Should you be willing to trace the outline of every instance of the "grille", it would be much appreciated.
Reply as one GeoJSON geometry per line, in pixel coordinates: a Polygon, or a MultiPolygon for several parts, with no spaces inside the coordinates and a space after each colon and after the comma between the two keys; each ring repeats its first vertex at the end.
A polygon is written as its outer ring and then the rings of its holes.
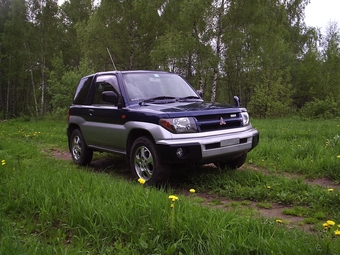
{"type": "Polygon", "coordinates": [[[242,127],[242,118],[240,114],[241,113],[231,113],[233,114],[227,113],[229,114],[210,115],[196,116],[198,126],[200,131],[203,132],[222,130],[235,128],[242,127]],[[222,117],[223,121],[220,121],[222,117]],[[223,122],[222,126],[221,122],[223,122]]]}

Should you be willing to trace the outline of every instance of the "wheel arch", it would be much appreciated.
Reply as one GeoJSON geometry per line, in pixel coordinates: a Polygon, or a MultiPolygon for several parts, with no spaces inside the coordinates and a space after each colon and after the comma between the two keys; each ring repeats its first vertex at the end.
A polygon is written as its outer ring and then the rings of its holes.
{"type": "Polygon", "coordinates": [[[70,124],[69,124],[67,129],[68,145],[70,151],[71,142],[70,144],[70,139],[71,135],[74,130],[79,129],[81,132],[81,127],[80,129],[79,125],[72,123],[70,124]]]}
{"type": "Polygon", "coordinates": [[[128,158],[130,157],[130,153],[132,145],[136,139],[140,137],[145,136],[149,138],[153,141],[155,141],[152,135],[148,130],[142,129],[135,129],[131,130],[128,136],[126,146],[126,153],[128,158]]]}

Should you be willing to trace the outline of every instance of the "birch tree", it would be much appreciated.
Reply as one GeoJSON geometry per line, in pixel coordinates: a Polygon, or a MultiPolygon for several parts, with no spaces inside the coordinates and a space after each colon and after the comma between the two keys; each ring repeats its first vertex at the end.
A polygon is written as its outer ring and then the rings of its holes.
{"type": "Polygon", "coordinates": [[[57,52],[60,47],[60,36],[59,29],[60,25],[59,14],[59,10],[57,0],[29,0],[29,15],[31,24],[32,24],[30,44],[30,48],[34,50],[35,54],[34,55],[35,59],[33,60],[39,68],[40,100],[40,114],[44,116],[48,102],[48,69],[51,68],[51,62],[55,53],[57,52]]]}

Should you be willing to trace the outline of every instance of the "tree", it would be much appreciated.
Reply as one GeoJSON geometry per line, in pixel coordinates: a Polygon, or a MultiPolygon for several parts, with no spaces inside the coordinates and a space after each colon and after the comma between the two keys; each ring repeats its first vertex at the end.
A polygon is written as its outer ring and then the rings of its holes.
{"type": "Polygon", "coordinates": [[[164,33],[160,35],[152,52],[152,60],[162,69],[178,73],[182,75],[197,88],[204,92],[206,84],[211,81],[210,77],[214,58],[214,53],[210,43],[212,32],[208,27],[208,23],[211,19],[211,1],[203,0],[184,0],[180,1],[170,1],[165,3],[159,12],[161,17],[161,21],[164,25],[164,33]]]}
{"type": "Polygon", "coordinates": [[[109,48],[114,60],[115,64],[118,69],[154,69],[155,67],[150,60],[150,53],[159,32],[159,17],[157,11],[160,5],[158,1],[134,0],[121,1],[117,0],[111,1],[103,0],[98,8],[90,19],[87,25],[77,30],[80,37],[82,48],[86,58],[92,61],[95,70],[112,70],[112,64],[106,49],[109,48]]]}
{"type": "Polygon", "coordinates": [[[61,7],[61,12],[62,32],[63,34],[61,42],[60,49],[62,52],[63,59],[63,63],[66,68],[66,72],[70,68],[79,67],[81,61],[83,56],[81,48],[81,44],[78,33],[87,23],[91,16],[94,12],[95,8],[93,0],[68,0],[63,3],[61,7]]]}
{"type": "Polygon", "coordinates": [[[59,51],[61,34],[60,28],[59,11],[57,0],[29,0],[29,13],[30,21],[32,25],[30,31],[30,39],[28,48],[31,52],[31,65],[36,67],[38,73],[34,73],[38,78],[40,97],[40,105],[39,114],[43,115],[47,108],[49,102],[48,85],[47,81],[48,79],[48,71],[52,66],[52,60],[55,53],[59,51]]]}
{"type": "Polygon", "coordinates": [[[330,22],[327,28],[327,33],[324,39],[322,44],[323,50],[323,60],[324,62],[322,70],[323,75],[321,76],[323,77],[321,85],[322,94],[319,95],[323,98],[329,96],[335,97],[335,99],[339,99],[340,91],[340,71],[339,73],[340,67],[340,31],[336,22],[330,22]]]}
{"type": "Polygon", "coordinates": [[[4,69],[5,71],[4,60],[7,56],[6,55],[7,51],[4,51],[3,46],[3,39],[5,35],[4,32],[5,28],[5,24],[9,19],[11,6],[10,4],[10,0],[0,0],[0,110],[0,118],[1,116],[6,114],[4,113],[8,111],[3,109],[8,109],[8,107],[6,108],[6,103],[7,101],[5,96],[6,94],[7,88],[5,80],[6,80],[5,75],[4,69]]]}
{"type": "Polygon", "coordinates": [[[25,33],[27,26],[26,11],[25,0],[13,0],[8,6],[10,11],[4,15],[8,17],[3,25],[3,30],[1,40],[1,71],[2,69],[1,78],[1,90],[5,94],[1,97],[4,98],[4,119],[15,117],[17,113],[24,112],[25,107],[29,105],[26,95],[29,94],[29,89],[26,85],[27,77],[27,73],[25,69],[25,63],[27,60],[25,52],[25,41],[27,34],[25,33]]]}
{"type": "Polygon", "coordinates": [[[254,92],[250,99],[248,107],[253,114],[262,117],[274,117],[281,116],[288,112],[291,106],[291,97],[293,92],[291,84],[291,76],[290,74],[293,62],[292,41],[287,39],[287,35],[290,31],[290,24],[287,24],[287,17],[285,9],[283,5],[278,5],[276,1],[266,0],[266,4],[254,3],[254,14],[249,17],[257,21],[257,26],[250,26],[249,33],[246,38],[249,46],[247,60],[248,65],[245,67],[247,71],[247,76],[254,77],[251,81],[254,92]],[[251,66],[252,62],[256,65],[251,66]],[[248,59],[254,59],[251,61],[248,59]]]}
{"type": "Polygon", "coordinates": [[[293,96],[294,104],[298,109],[302,108],[308,102],[312,101],[320,95],[321,91],[320,92],[321,87],[320,85],[322,81],[322,57],[318,47],[319,39],[321,36],[320,32],[314,28],[308,28],[305,33],[307,39],[305,45],[304,53],[301,57],[297,59],[295,67],[292,70],[292,81],[294,81],[294,86],[295,92],[293,96]]]}

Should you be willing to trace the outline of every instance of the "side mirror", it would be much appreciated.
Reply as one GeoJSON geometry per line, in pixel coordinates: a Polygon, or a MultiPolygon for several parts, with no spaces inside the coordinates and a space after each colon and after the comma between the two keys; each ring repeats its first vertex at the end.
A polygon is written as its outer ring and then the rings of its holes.
{"type": "Polygon", "coordinates": [[[236,96],[234,96],[234,106],[236,107],[240,107],[240,99],[236,96]]]}
{"type": "Polygon", "coordinates": [[[196,90],[197,94],[203,99],[203,91],[201,90],[196,90]]]}
{"type": "Polygon", "coordinates": [[[113,91],[104,91],[102,94],[102,98],[104,102],[106,102],[116,105],[118,104],[118,95],[113,91]]]}

